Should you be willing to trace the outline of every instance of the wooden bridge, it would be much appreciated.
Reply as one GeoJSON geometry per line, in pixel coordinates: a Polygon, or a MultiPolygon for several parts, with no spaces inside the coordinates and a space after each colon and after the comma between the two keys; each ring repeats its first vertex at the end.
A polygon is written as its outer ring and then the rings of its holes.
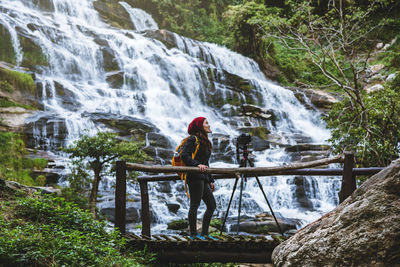
{"type": "MultiPolygon", "coordinates": [[[[176,174],[169,175],[143,176],[138,177],[141,194],[141,209],[142,231],[141,236],[126,232],[126,171],[140,171],[154,173],[201,172],[197,167],[148,166],[140,164],[127,163],[119,160],[116,165],[115,215],[115,225],[128,239],[128,246],[134,248],[147,248],[158,253],[158,257],[161,262],[188,263],[193,262],[233,262],[266,263],[271,262],[271,255],[274,248],[285,238],[281,235],[275,234],[264,236],[224,235],[215,240],[192,240],[186,236],[178,235],[151,235],[148,187],[148,182],[169,181],[175,181],[180,179],[176,174]]],[[[248,177],[265,176],[299,175],[306,176],[342,176],[342,183],[339,198],[340,202],[347,198],[356,188],[356,176],[370,176],[383,169],[378,167],[364,168],[354,168],[354,156],[351,152],[336,157],[309,162],[275,167],[208,168],[206,172],[214,174],[214,179],[239,179],[242,173],[248,177]],[[313,167],[330,164],[331,163],[344,163],[343,168],[310,169],[313,167]]]]}

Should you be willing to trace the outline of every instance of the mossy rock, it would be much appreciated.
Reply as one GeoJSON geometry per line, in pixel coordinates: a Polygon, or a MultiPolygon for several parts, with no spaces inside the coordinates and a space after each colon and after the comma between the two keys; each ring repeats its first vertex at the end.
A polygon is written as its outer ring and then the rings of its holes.
{"type": "Polygon", "coordinates": [[[46,56],[43,52],[40,46],[39,46],[29,37],[21,36],[22,35],[19,36],[21,45],[23,52],[23,60],[21,64],[21,65],[25,67],[32,68],[38,65],[44,66],[48,66],[49,64],[46,56]]]}
{"type": "Polygon", "coordinates": [[[11,70],[9,69],[0,67],[0,79],[3,83],[2,82],[3,87],[1,87],[2,89],[7,88],[6,91],[15,90],[26,91],[32,94],[34,94],[35,90],[35,84],[33,79],[31,75],[29,74],[11,70]]]}
{"type": "Polygon", "coordinates": [[[14,49],[12,45],[11,37],[8,31],[4,26],[0,24],[0,61],[4,61],[12,64],[16,64],[15,58],[15,54],[14,49]]]}
{"type": "Polygon", "coordinates": [[[123,29],[135,29],[132,23],[129,15],[122,5],[120,5],[118,1],[97,0],[93,4],[94,7],[104,21],[112,26],[123,29]]]}
{"type": "Polygon", "coordinates": [[[188,227],[188,222],[186,220],[182,219],[178,220],[170,221],[172,222],[168,223],[168,225],[167,229],[176,230],[180,230],[184,229],[188,227]]]}

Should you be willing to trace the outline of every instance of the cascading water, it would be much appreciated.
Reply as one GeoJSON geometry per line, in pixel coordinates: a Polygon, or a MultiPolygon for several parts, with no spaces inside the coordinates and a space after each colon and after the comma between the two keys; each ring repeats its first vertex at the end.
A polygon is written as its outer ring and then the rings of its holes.
{"type": "MultiPolygon", "coordinates": [[[[167,137],[170,152],[186,134],[186,126],[196,116],[206,116],[212,126],[214,143],[223,148],[219,154],[213,156],[211,165],[216,167],[237,165],[233,159],[233,140],[244,128],[261,127],[269,129],[276,139],[267,150],[254,152],[256,166],[274,166],[287,164],[291,161],[284,146],[302,143],[323,143],[330,134],[322,125],[318,112],[307,110],[296,98],[293,93],[267,80],[254,61],[217,45],[195,41],[172,33],[168,35],[169,47],[154,35],[165,39],[165,32],[159,30],[151,16],[141,10],[133,8],[123,1],[119,3],[129,14],[136,31],[117,29],[103,22],[94,8],[92,0],[53,0],[33,2],[26,0],[0,0],[0,22],[10,33],[15,51],[17,65],[22,62],[23,53],[20,48],[19,35],[31,39],[47,57],[48,66],[37,66],[34,70],[38,87],[38,99],[44,108],[29,120],[33,123],[34,145],[43,149],[55,151],[59,145],[67,145],[87,131],[91,134],[105,130],[114,130],[106,120],[116,120],[139,123],[150,132],[145,134],[147,146],[151,134],[167,137]],[[252,103],[273,114],[274,120],[254,118],[241,112],[238,103],[252,103]]],[[[333,208],[337,203],[338,180],[330,178],[266,177],[261,180],[274,210],[284,217],[301,219],[298,226],[314,219],[333,208]],[[299,178],[310,205],[309,209],[300,209],[295,194],[299,178]]],[[[159,193],[160,185],[151,185],[150,203],[157,225],[154,231],[165,229],[166,225],[170,220],[186,217],[188,205],[181,183],[174,183],[165,193],[159,193]],[[166,202],[179,203],[180,207],[176,215],[167,208],[166,202]]],[[[248,178],[243,197],[243,213],[250,216],[269,210],[254,180],[248,178]]],[[[234,181],[218,181],[216,194],[218,217],[225,211],[234,181]]],[[[230,210],[233,217],[237,211],[238,202],[236,197],[230,210]]],[[[106,181],[102,189],[105,196],[110,190],[110,181],[106,181]]],[[[137,189],[134,185],[129,190],[130,195],[137,195],[137,189]]],[[[158,156],[163,150],[155,148],[158,156]]]]}

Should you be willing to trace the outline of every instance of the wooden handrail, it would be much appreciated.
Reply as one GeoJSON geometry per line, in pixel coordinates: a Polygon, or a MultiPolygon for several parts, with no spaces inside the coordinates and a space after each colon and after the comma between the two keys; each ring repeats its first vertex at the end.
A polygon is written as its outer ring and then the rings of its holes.
{"type": "MultiPolygon", "coordinates": [[[[310,176],[341,176],[343,173],[343,168],[331,168],[327,169],[307,169],[291,170],[283,171],[275,174],[271,174],[267,176],[297,175],[310,176]]],[[[181,179],[177,174],[164,174],[162,175],[145,175],[137,177],[138,182],[148,182],[171,181],[176,181],[181,179]]],[[[383,167],[372,167],[368,168],[354,168],[353,172],[355,176],[372,175],[377,173],[383,169],[383,167]]],[[[213,175],[214,180],[223,179],[234,179],[237,177],[233,174],[217,174],[213,175]]],[[[253,175],[247,175],[247,177],[255,177],[254,173],[253,175]]],[[[262,175],[259,176],[262,177],[262,175]]]]}
{"type": "MultiPolygon", "coordinates": [[[[324,159],[303,163],[295,163],[293,164],[274,167],[251,167],[229,168],[208,168],[204,173],[219,174],[234,174],[239,173],[259,175],[265,175],[278,174],[290,170],[300,169],[307,168],[324,165],[326,164],[343,162],[343,155],[339,155],[332,158],[324,159]]],[[[156,165],[147,165],[132,163],[126,163],[127,169],[139,171],[150,172],[161,172],[165,173],[184,172],[190,172],[197,173],[201,172],[199,168],[195,167],[190,167],[184,166],[184,167],[156,165]]]]}

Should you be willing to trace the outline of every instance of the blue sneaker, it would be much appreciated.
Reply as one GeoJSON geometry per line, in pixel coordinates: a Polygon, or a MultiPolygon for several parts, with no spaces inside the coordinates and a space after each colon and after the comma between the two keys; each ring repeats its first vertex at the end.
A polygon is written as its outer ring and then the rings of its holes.
{"type": "Polygon", "coordinates": [[[189,236],[190,239],[195,240],[200,239],[201,240],[205,240],[207,239],[203,236],[199,234],[194,235],[196,236],[189,236]]]}
{"type": "Polygon", "coordinates": [[[213,240],[213,241],[217,241],[220,240],[210,235],[207,235],[207,238],[213,240]]]}

